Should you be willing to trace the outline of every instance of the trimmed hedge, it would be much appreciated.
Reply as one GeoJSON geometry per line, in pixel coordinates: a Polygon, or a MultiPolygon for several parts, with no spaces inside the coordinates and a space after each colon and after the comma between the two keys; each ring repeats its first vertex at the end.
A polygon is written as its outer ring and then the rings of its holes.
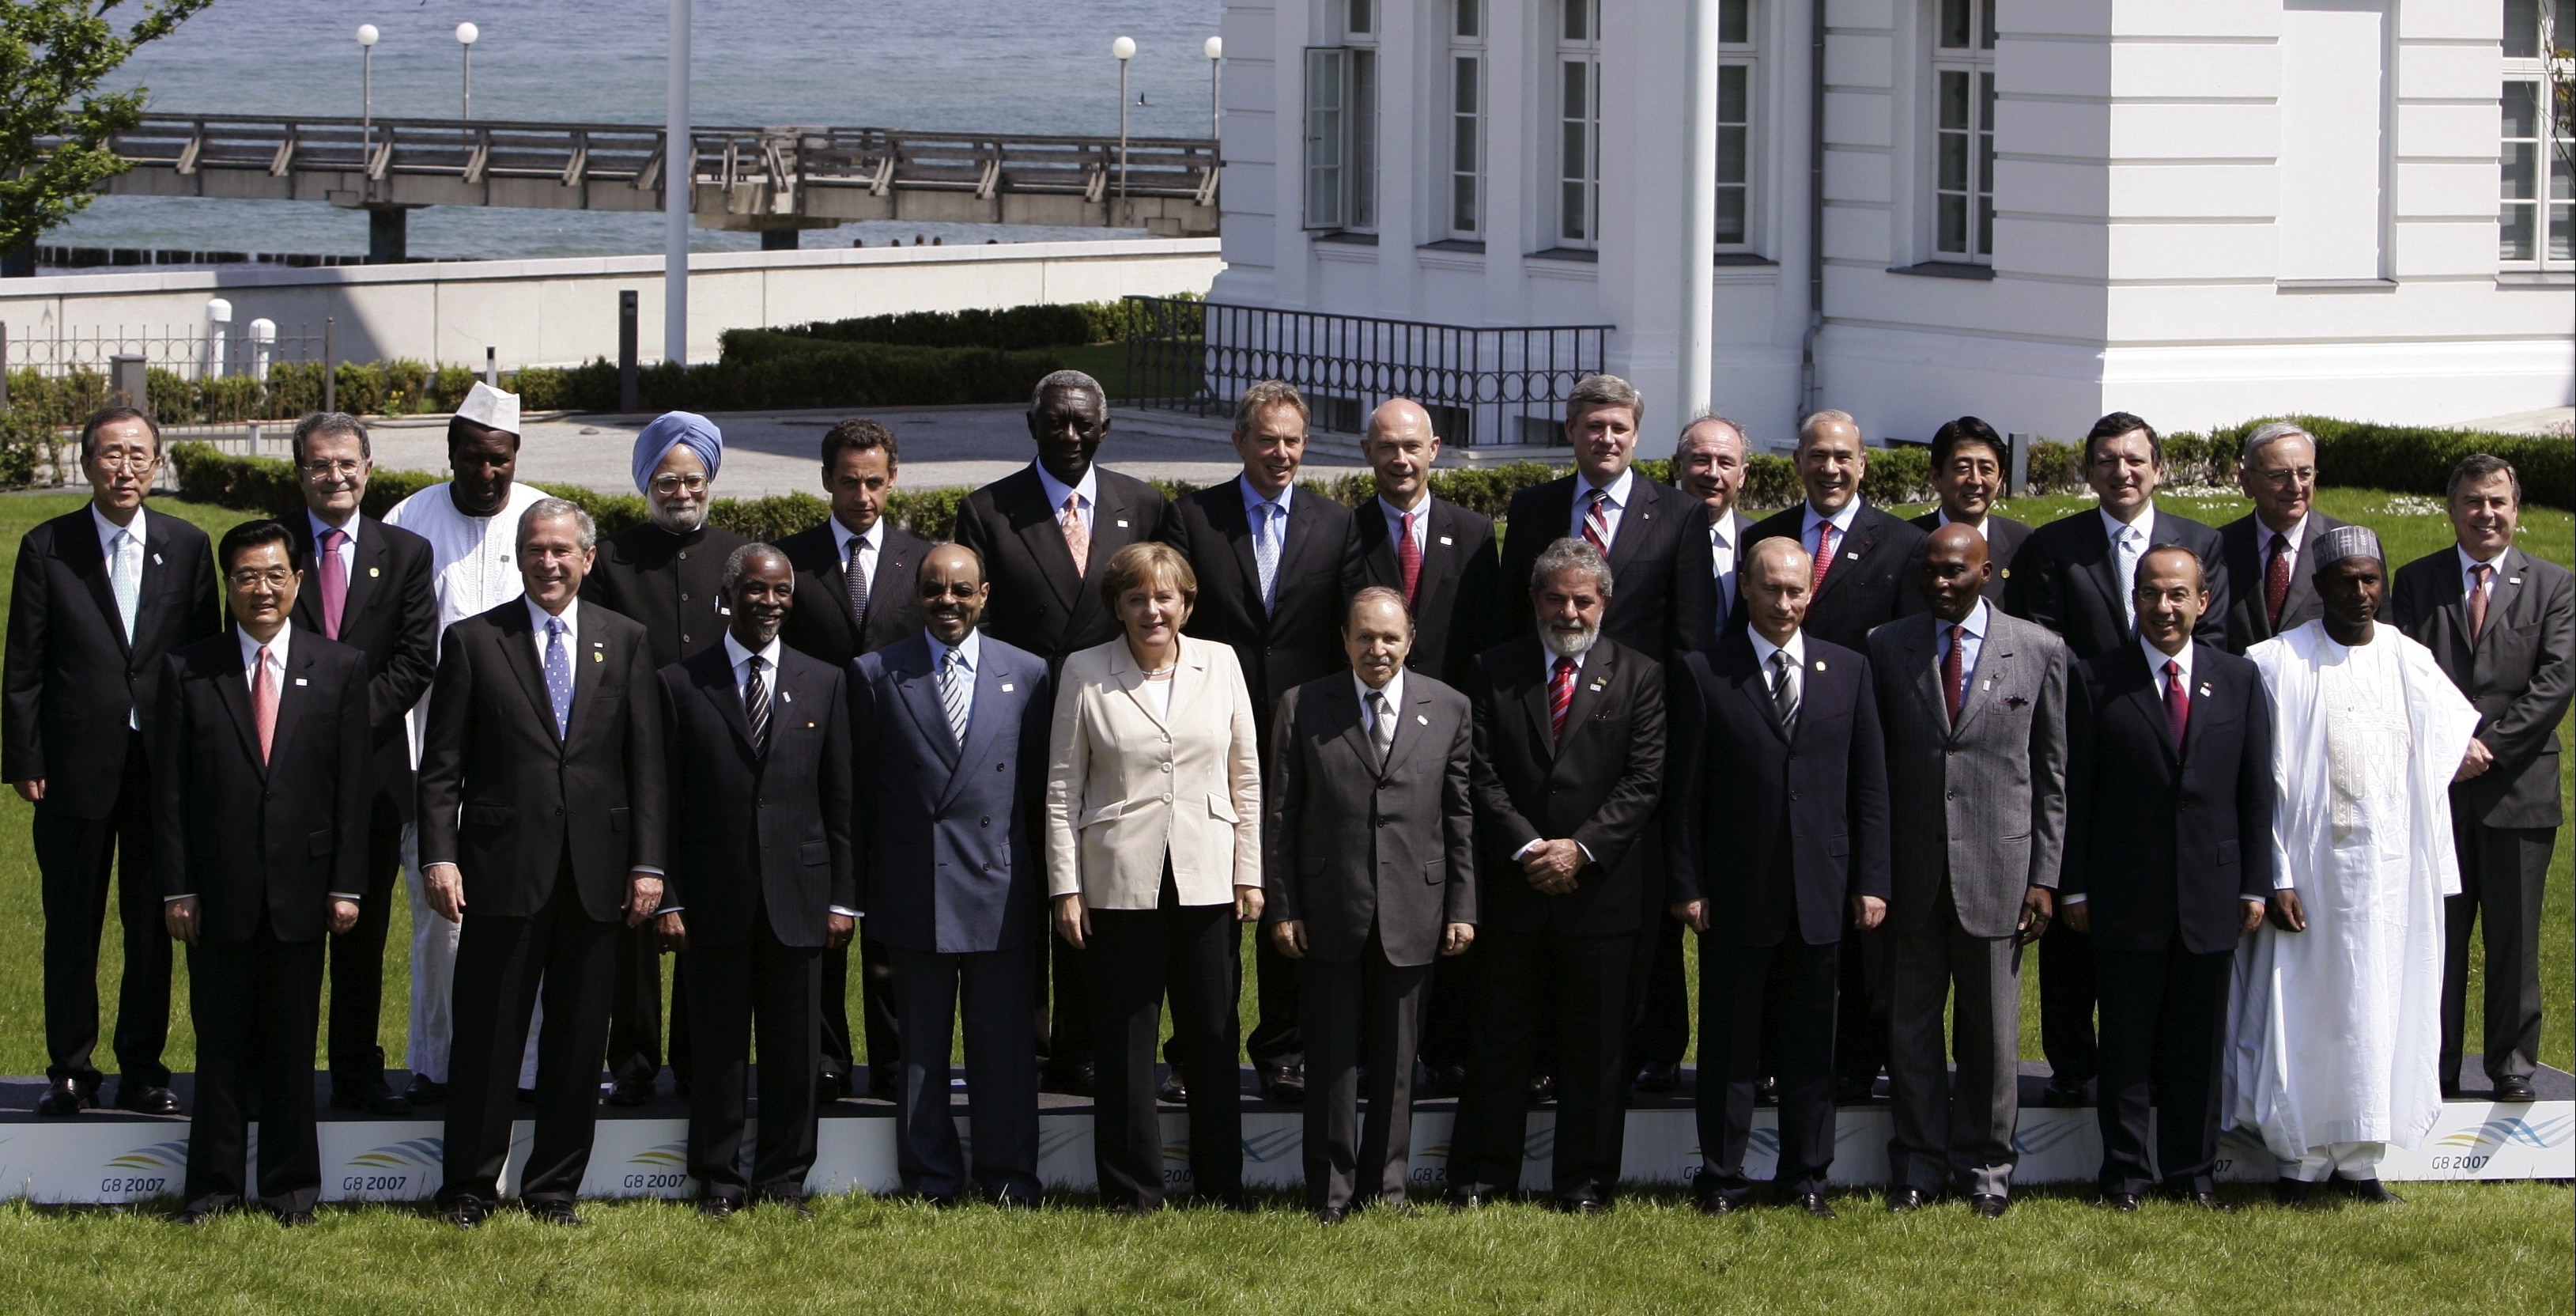
{"type": "MultiPolygon", "coordinates": [[[[1109,342],[1123,339],[1144,324],[1143,313],[1122,301],[1060,304],[1031,304],[1001,309],[909,313],[810,323],[778,330],[735,330],[721,336],[727,357],[735,354],[735,334],[787,335],[819,340],[933,347],[986,347],[1015,350],[1109,342]]],[[[1196,301],[1197,294],[1179,293],[1170,300],[1196,301]]]]}
{"type": "MultiPolygon", "coordinates": [[[[1062,366],[1053,352],[901,346],[819,340],[762,330],[728,332],[726,355],[716,363],[694,366],[663,364],[639,369],[639,401],[644,410],[726,411],[839,406],[862,407],[919,406],[1024,401],[1040,378],[1062,366]]],[[[617,366],[601,358],[579,368],[525,368],[515,381],[527,409],[605,412],[620,410],[617,366]]]]}

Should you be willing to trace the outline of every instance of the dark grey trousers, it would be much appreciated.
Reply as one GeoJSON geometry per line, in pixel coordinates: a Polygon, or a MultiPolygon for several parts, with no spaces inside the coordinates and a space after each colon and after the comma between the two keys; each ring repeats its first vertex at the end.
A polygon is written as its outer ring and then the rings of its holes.
{"type": "Polygon", "coordinates": [[[1407,1200],[1410,1153],[1413,1065],[1427,1007],[1432,965],[1399,967],[1389,964],[1374,934],[1356,959],[1343,962],[1299,961],[1300,1034],[1304,1041],[1308,1084],[1303,1110],[1303,1159],[1308,1208],[1348,1208],[1356,1197],[1392,1204],[1407,1200]],[[1364,1059],[1368,1069],[1366,1125],[1361,1123],[1359,1069],[1364,1059]]]}
{"type": "Polygon", "coordinates": [[[1890,1144],[1890,1183],[1936,1194],[1954,1188],[1963,1193],[2007,1195],[2015,1157],[2012,1140],[2018,1116],[2019,975],[2011,938],[1972,938],[1961,930],[1946,891],[1922,927],[1902,932],[1882,931],[1891,964],[1890,1076],[1894,1135],[1890,1144]],[[1944,1012],[1955,998],[1954,1039],[1945,1038],[1944,1012]],[[1954,1083],[1947,1063],[1952,1053],[1958,1064],[1954,1083]]]}
{"type": "Polygon", "coordinates": [[[2469,959],[2473,932],[2484,942],[2483,1067],[2488,1080],[2532,1076],[2543,1025],[2540,975],[2543,889],[2557,829],[2496,829],[2455,817],[2454,832],[2462,884],[2461,894],[2446,899],[2446,947],[2442,999],[2439,1074],[2444,1084],[2457,1085],[2463,1061],[2469,959]]]}

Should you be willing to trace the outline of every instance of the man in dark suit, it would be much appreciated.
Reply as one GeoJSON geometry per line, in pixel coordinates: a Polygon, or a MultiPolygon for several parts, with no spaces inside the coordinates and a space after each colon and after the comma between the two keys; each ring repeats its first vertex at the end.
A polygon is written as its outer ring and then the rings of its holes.
{"type": "MultiPolygon", "coordinates": [[[[702,416],[676,410],[658,417],[638,434],[631,461],[634,480],[648,507],[648,520],[611,535],[598,548],[596,567],[583,581],[583,598],[644,625],[652,661],[658,669],[717,646],[730,620],[722,578],[726,559],[745,537],[706,523],[724,445],[719,428],[702,416]]],[[[613,1105],[632,1106],[650,1100],[663,1062],[661,939],[652,926],[640,926],[618,944],[615,992],[611,999],[607,1061],[613,1084],[606,1099],[613,1105]]],[[[687,1048],[688,1007],[685,975],[674,972],[669,1057],[676,1085],[685,1091],[693,1074],[687,1048]]]]}
{"type": "Polygon", "coordinates": [[[205,534],[176,516],[146,512],[143,505],[162,455],[157,427],[140,411],[121,406],[94,414],[81,430],[81,466],[94,491],[88,507],[42,523],[23,536],[15,564],[0,709],[0,773],[35,810],[31,836],[41,882],[48,1089],[37,1113],[64,1117],[96,1104],[101,1077],[91,1058],[98,1037],[97,958],[113,863],[124,951],[114,1048],[121,1068],[117,1106],[146,1114],[178,1114],[161,1054],[168,1033],[171,944],[164,930],[153,860],[151,734],[163,657],[179,647],[215,633],[218,624],[215,573],[205,534]]]}
{"type": "Polygon", "coordinates": [[[2163,1189],[2187,1203],[2224,1210],[2213,1190],[2222,1111],[2220,1092],[2229,978],[2239,938],[2259,924],[2273,885],[2273,713],[2254,665],[2194,636],[2210,602],[2197,557],[2179,545],[2160,545],[2144,554],[2136,570],[2139,637],[2078,664],[2070,740],[2067,843],[2059,887],[2060,917],[2090,935],[2101,999],[2099,1122],[2104,1158],[2098,1181],[2108,1207],[2133,1212],[2156,1181],[2147,1157],[2151,1109],[2163,1189]]]}
{"type": "Polygon", "coordinates": [[[920,561],[914,593],[926,627],[858,660],[852,680],[852,734],[872,751],[858,756],[859,859],[869,921],[890,952],[904,1048],[897,1098],[897,1164],[905,1190],[942,1204],[955,1204],[972,1185],[1006,1208],[1035,1207],[1039,1197],[1035,994],[1042,962],[1030,949],[1045,930],[1043,856],[1038,835],[1054,700],[1044,660],[976,630],[992,595],[973,551],[947,543],[930,547],[920,561]],[[971,1171],[958,1138],[950,1094],[951,1040],[962,1002],[973,1160],[971,1171]]]}
{"type": "Polygon", "coordinates": [[[1914,518],[1911,523],[1928,534],[1952,523],[1971,525],[1987,542],[1991,572],[1983,595],[1992,606],[2003,608],[2012,573],[2011,564],[2032,530],[2027,524],[1990,511],[2005,489],[2009,450],[2004,438],[1978,417],[1964,416],[1940,426],[1932,444],[1931,481],[1940,501],[1938,507],[1914,518]]]}
{"type": "MultiPolygon", "coordinates": [[[[821,446],[822,482],[833,510],[826,522],[779,542],[797,572],[796,599],[782,636],[789,646],[845,672],[854,658],[920,632],[921,624],[912,583],[929,543],[883,517],[887,498],[898,478],[898,445],[891,429],[871,419],[841,420],[826,433],[821,446]]],[[[867,1095],[895,1101],[900,1070],[900,1037],[887,950],[864,920],[857,941],[861,957],[863,1022],[868,1068],[867,1095]]],[[[818,1090],[826,1102],[858,1092],[856,1058],[847,1004],[849,943],[825,948],[822,964],[822,1065],[818,1090]]]]}
{"type": "Polygon", "coordinates": [[[292,448],[306,515],[284,522],[307,576],[292,605],[299,631],[353,647],[365,655],[375,794],[367,812],[358,922],[328,941],[331,1008],[327,1031],[332,1106],[391,1119],[407,1116],[413,1105],[387,1085],[378,1037],[382,1010],[383,954],[399,869],[402,833],[415,814],[415,777],[406,717],[428,688],[435,670],[438,613],[429,543],[414,533],[384,524],[360,510],[372,469],[370,442],[362,421],[344,413],[313,413],[297,423],[292,448]]]}
{"type": "Polygon", "coordinates": [[[1536,624],[1529,596],[1522,592],[1537,559],[1559,536],[1583,539],[1605,558],[1619,588],[1600,626],[1606,637],[1660,665],[1677,646],[1679,621],[1674,607],[1676,571],[1705,524],[1689,495],[1642,478],[1632,469],[1644,402],[1635,387],[1617,376],[1597,375],[1581,380],[1569,396],[1564,431],[1574,454],[1575,473],[1516,493],[1509,507],[1501,573],[1504,590],[1497,640],[1529,637],[1536,624]]]}
{"type": "Polygon", "coordinates": [[[1847,924],[1867,931],[1883,920],[1890,888],[1886,768],[1869,664],[1862,655],[1804,633],[1799,624],[1812,592],[1813,565],[1792,540],[1776,535],[1749,548],[1743,572],[1745,627],[1730,632],[1715,652],[1686,654],[1674,683],[1673,743],[1687,747],[1674,767],[1668,895],[1675,915],[1701,934],[1698,1126],[1703,1162],[1693,1184],[1700,1211],[1724,1215],[1750,1204],[1755,1187],[1742,1170],[1768,1031],[1779,1088],[1779,1153],[1773,1185],[1806,1213],[1832,1217],[1825,1191],[1835,1144],[1833,1086],[1838,959],[1847,924]]]}
{"type": "Polygon", "coordinates": [[[1883,930],[1891,962],[1891,1211],[1916,1210],[1957,1189],[1981,1218],[2004,1214],[2016,1158],[2022,947],[2042,935],[2052,915],[2065,825],[2066,719],[2070,657],[2053,632],[2003,614],[1983,595],[1992,573],[1987,540],[1967,523],[1934,529],[1927,542],[1920,587],[1930,614],[1886,623],[1871,634],[1869,657],[1886,748],[1891,820],[1891,893],[1883,930]]]}
{"type": "MultiPolygon", "coordinates": [[[[1341,569],[1354,518],[1348,509],[1325,497],[1297,495],[1295,484],[1307,441],[1310,417],[1306,401],[1287,383],[1263,380],[1246,390],[1236,409],[1233,443],[1244,464],[1239,478],[1178,498],[1165,520],[1161,537],[1191,562],[1200,587],[1184,633],[1233,647],[1252,703],[1266,761],[1274,707],[1286,691],[1346,666],[1335,636],[1341,604],[1341,569]]],[[[1258,1021],[1244,1042],[1266,1099],[1293,1105],[1305,1096],[1304,1057],[1298,1031],[1298,971],[1274,942],[1263,938],[1255,948],[1258,1021]]],[[[1162,1087],[1165,1101],[1187,1100],[1177,1067],[1162,1087]]]]}
{"type": "Polygon", "coordinates": [[[2243,443],[2238,479],[2254,510],[2218,528],[2227,578],[2237,586],[2224,621],[2227,650],[2237,654],[2322,615],[2322,603],[2308,566],[2307,547],[2323,532],[2345,523],[2313,508],[2317,476],[2315,440],[2291,422],[2269,422],[2250,432],[2243,443]]]}
{"type": "Polygon", "coordinates": [[[2539,974],[2544,883],[2561,817],[2561,751],[2556,734],[2576,690],[2576,577],[2517,547],[2521,490],[2516,470],[2499,458],[2479,453],[2461,461],[2450,478],[2448,504],[2457,543],[2398,570],[2384,616],[2426,647],[2479,713],[2479,727],[2470,745],[2471,774],[2450,788],[2462,892],[2447,899],[2440,1080],[2447,1096],[2460,1091],[2470,936],[2482,921],[2484,946],[2483,1064],[2497,1101],[2530,1102],[2543,1016],[2539,974]]]}
{"type": "MultiPolygon", "coordinates": [[[[1394,588],[1405,598],[1414,623],[1413,640],[1404,659],[1405,669],[1459,688],[1471,660],[1490,638],[1502,589],[1492,520],[1432,494],[1428,482],[1442,442],[1426,409],[1410,399],[1395,398],[1373,411],[1361,449],[1375,476],[1377,498],[1353,514],[1351,538],[1344,552],[1342,590],[1346,599],[1369,587],[1394,588]]],[[[1467,958],[1441,957],[1433,964],[1426,1017],[1421,1028],[1420,1059],[1430,1071],[1432,1092],[1455,1097],[1466,1084],[1470,974],[1467,958]]]]}
{"type": "Polygon", "coordinates": [[[1307,1207],[1322,1223],[1338,1223],[1360,1202],[1405,1203],[1408,1194],[1413,1066],[1434,958],[1462,954],[1474,938],[1475,908],[1471,714],[1464,695],[1404,666],[1413,628],[1400,592],[1373,585],[1351,600],[1342,631],[1352,673],[1323,676],[1282,696],[1272,737],[1265,824],[1265,931],[1283,954],[1300,964],[1302,1023],[1313,1085],[1305,1106],[1303,1152],[1307,1207]],[[1359,1128],[1360,1069],[1368,1071],[1369,1124],[1359,1128]]]}
{"type": "Polygon", "coordinates": [[[522,1170],[520,1200],[542,1221],[579,1224],[573,1203],[589,1159],[619,940],[653,916],[662,900],[668,830],[661,702],[646,632],[640,623],[577,599],[594,557],[596,527],[576,505],[548,497],[523,512],[516,544],[525,595],[448,628],[433,688],[419,779],[419,854],[434,914],[462,925],[454,977],[454,1038],[439,1205],[446,1220],[470,1229],[489,1217],[511,1141],[516,1073],[541,981],[544,998],[533,1149],[522,1170]]]}
{"type": "MultiPolygon", "coordinates": [[[[1924,610],[1915,582],[1919,579],[1925,531],[1864,502],[1860,493],[1867,462],[1861,429],[1849,414],[1828,409],[1809,416],[1799,430],[1795,460],[1806,501],[1756,524],[1748,538],[1754,544],[1773,537],[1794,537],[1810,558],[1812,576],[1800,634],[1857,652],[1866,652],[1869,632],[1890,620],[1924,610]]],[[[1868,1101],[1889,1053],[1888,969],[1882,940],[1854,924],[1837,957],[1841,981],[1836,1044],[1838,1101],[1868,1101]]]]}
{"type": "MultiPolygon", "coordinates": [[[[2166,475],[2160,436],[2141,417],[2117,411],[2097,420],[2084,443],[2084,472],[2100,500],[2097,510],[2078,512],[2034,530],[2015,560],[2005,611],[2058,632],[2079,662],[2130,645],[2136,633],[2133,588],[2137,563],[2148,549],[2174,543],[2192,551],[2200,560],[2210,603],[2196,623],[2195,641],[2223,647],[2231,596],[2222,540],[2216,531],[2194,520],[2160,512],[2152,494],[2166,475]]],[[[2043,1048],[2054,1073],[2040,1100],[2046,1106],[2082,1106],[2098,1067],[2094,1023],[2096,997],[2088,939],[2077,928],[2059,920],[2042,939],[2039,956],[2043,1048]]]]}
{"type": "Polygon", "coordinates": [[[851,751],[842,671],[779,643],[797,584],[793,565],[776,548],[754,542],[729,553],[721,581],[731,616],[723,642],[658,672],[671,795],[669,896],[656,920],[660,934],[679,947],[691,981],[693,1061],[688,1160],[706,1215],[727,1216],[755,1199],[803,1207],[806,1178],[816,1158],[820,961],[824,946],[845,943],[855,928],[859,899],[853,868],[851,751]],[[746,1071],[756,1031],[760,1044],[758,1139],[748,1179],[739,1163],[746,1108],[746,1071]]]}
{"type": "Polygon", "coordinates": [[[1633,1021],[1633,982],[1647,886],[1658,877],[1646,833],[1657,817],[1666,752],[1662,665],[1603,634],[1615,578],[1599,552],[1583,539],[1566,538],[1536,556],[1529,575],[1533,632],[1479,655],[1468,679],[1475,753],[1472,778],[1479,856],[1473,1064],[1453,1136],[1448,1178],[1454,1206],[1472,1207],[1517,1190],[1523,1161],[1529,1068],[1542,1014],[1553,1021],[1558,1104],[1550,1201],[1559,1209],[1586,1214],[1608,1211],[1619,1177],[1628,1078],[1622,1044],[1633,1021]]]}
{"type": "MultiPolygon", "coordinates": [[[[1093,460],[1110,427],[1106,395],[1096,380],[1076,370],[1051,373],[1035,386],[1027,423],[1038,454],[1031,466],[972,492],[959,504],[955,541],[977,552],[998,602],[985,627],[991,636],[1046,660],[1051,676],[1068,654],[1117,638],[1122,631],[1100,597],[1101,571],[1120,548],[1160,537],[1170,505],[1161,493],[1140,480],[1098,468],[1093,460]]],[[[1052,1086],[1086,1096],[1092,1089],[1093,1061],[1079,950],[1051,936],[1040,943],[1053,945],[1053,1008],[1046,1077],[1052,1086]]]]}
{"type": "Polygon", "coordinates": [[[226,532],[220,553],[235,630],[189,644],[164,660],[155,730],[155,853],[169,934],[189,946],[191,1014],[198,1038],[198,1069],[180,1222],[193,1224],[252,1199],[290,1225],[310,1223],[322,1187],[312,1075],[326,931],[345,934],[358,922],[366,880],[367,814],[376,789],[368,768],[372,730],[367,656],[289,624],[304,573],[291,532],[277,521],[253,521],[226,532]],[[254,1108],[261,1126],[255,1190],[245,1172],[247,1122],[254,1108]]]}

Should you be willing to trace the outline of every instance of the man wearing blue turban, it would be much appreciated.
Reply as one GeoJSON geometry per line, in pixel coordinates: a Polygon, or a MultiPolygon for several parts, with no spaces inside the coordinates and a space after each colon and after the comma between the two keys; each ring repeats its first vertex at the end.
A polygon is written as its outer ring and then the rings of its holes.
{"type": "MultiPolygon", "coordinates": [[[[721,579],[726,559],[746,538],[706,523],[724,448],[721,430],[705,416],[675,410],[655,418],[636,438],[631,461],[634,483],[647,502],[648,520],[601,539],[594,568],[583,584],[581,598],[625,615],[645,626],[655,667],[669,666],[721,642],[731,620],[721,579]]],[[[624,934],[611,1013],[607,1061],[614,1082],[607,1099],[612,1105],[635,1106],[652,1099],[663,1062],[659,936],[650,921],[624,934]]],[[[685,1092],[689,1079],[684,980],[675,974],[668,1056],[676,1091],[685,1092]]]]}

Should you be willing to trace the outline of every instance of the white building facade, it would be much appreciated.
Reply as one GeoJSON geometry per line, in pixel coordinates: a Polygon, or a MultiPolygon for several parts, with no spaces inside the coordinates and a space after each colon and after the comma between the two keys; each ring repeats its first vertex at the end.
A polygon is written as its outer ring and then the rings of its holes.
{"type": "MultiPolygon", "coordinates": [[[[2402,423],[2450,423],[2576,401],[2576,238],[2564,141],[2553,136],[2543,53],[2552,0],[1228,0],[1222,272],[1209,298],[1228,305],[1458,327],[1603,326],[1600,363],[1645,390],[1652,432],[1704,404],[1744,422],[1761,448],[1784,449],[1801,412],[1826,405],[1854,412],[1873,438],[1925,441],[1945,419],[1975,413],[2004,431],[2077,439],[2100,413],[2128,409],[2174,431],[2293,411],[2402,423]],[[1714,249],[1691,252],[1683,105],[1694,5],[1717,27],[1714,249]],[[1685,396],[1683,278],[1713,279],[1709,397],[1685,396]]],[[[1356,383],[1333,416],[1351,417],[1399,383],[1356,383]]],[[[1526,442],[1537,426],[1485,424],[1476,443],[1526,442]]]]}

